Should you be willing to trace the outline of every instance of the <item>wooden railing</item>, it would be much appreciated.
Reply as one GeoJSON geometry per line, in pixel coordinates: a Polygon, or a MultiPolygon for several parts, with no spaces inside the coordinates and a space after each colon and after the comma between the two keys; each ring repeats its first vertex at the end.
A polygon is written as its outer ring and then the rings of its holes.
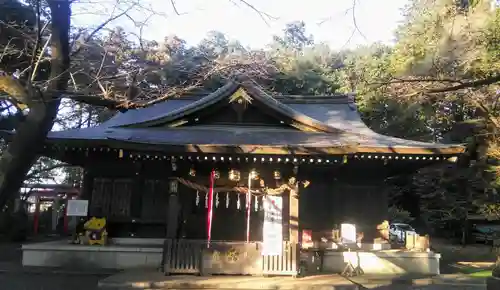
{"type": "Polygon", "coordinates": [[[166,274],[197,274],[201,273],[202,249],[203,241],[191,240],[180,240],[166,239],[164,244],[163,255],[163,269],[166,274]]]}
{"type": "Polygon", "coordinates": [[[258,242],[244,243],[246,242],[232,242],[216,241],[212,242],[208,248],[206,241],[194,240],[180,240],[166,239],[164,244],[163,259],[162,265],[165,274],[187,274],[208,275],[212,274],[271,275],[288,275],[295,276],[298,272],[298,262],[299,256],[298,245],[287,242],[283,242],[282,254],[275,256],[262,256],[262,243],[258,242]]]}
{"type": "Polygon", "coordinates": [[[278,256],[262,256],[262,270],[264,275],[290,275],[295,276],[298,272],[298,266],[299,252],[298,245],[287,242],[283,242],[283,247],[282,254],[278,256]]]}

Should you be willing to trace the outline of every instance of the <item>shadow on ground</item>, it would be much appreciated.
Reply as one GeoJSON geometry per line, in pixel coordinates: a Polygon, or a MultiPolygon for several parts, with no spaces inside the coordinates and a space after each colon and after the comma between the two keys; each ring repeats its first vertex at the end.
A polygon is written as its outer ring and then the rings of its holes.
{"type": "Polygon", "coordinates": [[[430,276],[408,275],[403,275],[392,278],[381,276],[363,276],[348,278],[347,279],[360,287],[359,289],[364,289],[387,290],[392,289],[396,290],[403,289],[434,290],[451,290],[474,289],[481,290],[486,289],[486,279],[482,278],[476,278],[464,275],[448,275],[430,276]]]}

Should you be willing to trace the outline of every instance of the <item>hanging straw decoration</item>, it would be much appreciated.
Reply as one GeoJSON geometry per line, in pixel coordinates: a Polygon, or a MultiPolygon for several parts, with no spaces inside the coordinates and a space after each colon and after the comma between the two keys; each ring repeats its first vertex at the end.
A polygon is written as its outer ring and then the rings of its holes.
{"type": "Polygon", "coordinates": [[[239,195],[238,193],[237,204],[237,208],[238,210],[242,207],[241,206],[240,193],[239,195]]]}
{"type": "Polygon", "coordinates": [[[200,200],[199,191],[196,191],[196,206],[199,206],[200,200]]]}
{"type": "Polygon", "coordinates": [[[226,194],[226,208],[229,208],[230,201],[229,197],[229,193],[227,191],[226,194]]]}
{"type": "Polygon", "coordinates": [[[209,194],[210,193],[206,192],[205,199],[205,208],[208,208],[208,200],[209,194]]]}
{"type": "Polygon", "coordinates": [[[216,193],[215,203],[215,207],[218,208],[219,204],[219,193],[216,193]]]}
{"type": "Polygon", "coordinates": [[[258,199],[258,198],[259,197],[255,196],[254,208],[255,212],[257,212],[259,208],[258,199]]]}

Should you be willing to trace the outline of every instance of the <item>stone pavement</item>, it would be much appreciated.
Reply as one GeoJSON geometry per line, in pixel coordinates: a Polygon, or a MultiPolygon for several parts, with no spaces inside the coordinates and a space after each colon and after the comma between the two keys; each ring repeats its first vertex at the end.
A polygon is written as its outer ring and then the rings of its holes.
{"type": "Polygon", "coordinates": [[[104,277],[97,275],[77,275],[55,274],[48,273],[44,274],[23,273],[19,272],[9,273],[5,272],[0,274],[0,289],[3,290],[98,290],[98,281],[104,277]]]}
{"type": "Polygon", "coordinates": [[[0,290],[98,290],[98,281],[106,277],[106,274],[113,274],[111,273],[104,273],[100,271],[98,273],[73,269],[75,270],[34,267],[23,267],[21,263],[21,245],[18,243],[0,243],[0,290]]]}
{"type": "Polygon", "coordinates": [[[431,278],[402,276],[373,276],[367,275],[347,279],[337,275],[325,275],[294,279],[290,277],[273,277],[269,278],[251,277],[217,277],[175,276],[167,277],[156,271],[127,271],[116,274],[97,271],[92,272],[76,269],[61,269],[30,267],[21,267],[20,244],[6,244],[0,243],[0,290],[63,290],[132,289],[136,290],[145,289],[166,289],[170,288],[185,289],[203,289],[220,287],[218,289],[263,290],[271,289],[294,290],[307,289],[352,290],[363,289],[388,290],[486,290],[484,279],[471,278],[463,275],[443,275],[431,278]]]}
{"type": "Polygon", "coordinates": [[[251,289],[266,290],[352,290],[363,289],[342,277],[338,275],[324,275],[312,276],[298,279],[290,277],[262,277],[240,276],[214,276],[208,277],[187,275],[177,276],[166,276],[161,273],[153,271],[126,271],[99,281],[99,287],[102,289],[199,289],[236,289],[247,290],[251,289]]]}
{"type": "Polygon", "coordinates": [[[443,275],[434,277],[396,276],[365,275],[351,278],[345,278],[335,274],[312,276],[302,278],[280,277],[217,276],[205,277],[184,275],[180,276],[165,276],[161,273],[154,271],[125,271],[99,281],[99,289],[208,289],[275,290],[356,290],[360,289],[393,290],[480,290],[486,290],[485,279],[471,278],[464,275],[443,275]]]}

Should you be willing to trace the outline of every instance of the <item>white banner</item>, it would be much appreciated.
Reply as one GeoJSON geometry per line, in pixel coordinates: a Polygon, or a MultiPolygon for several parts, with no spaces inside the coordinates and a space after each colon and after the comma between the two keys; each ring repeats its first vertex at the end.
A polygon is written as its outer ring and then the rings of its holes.
{"type": "Polygon", "coordinates": [[[87,216],[88,212],[88,200],[68,200],[67,203],[67,208],[66,215],[69,216],[87,216]]]}
{"type": "Polygon", "coordinates": [[[283,208],[283,201],[282,197],[278,196],[267,196],[263,199],[264,213],[263,236],[263,246],[262,255],[268,255],[273,256],[282,254],[283,236],[283,228],[282,224],[283,220],[282,212],[283,208]]]}
{"type": "Polygon", "coordinates": [[[341,239],[343,243],[348,244],[354,244],[357,242],[356,239],[356,228],[354,224],[341,224],[341,239]]]}

